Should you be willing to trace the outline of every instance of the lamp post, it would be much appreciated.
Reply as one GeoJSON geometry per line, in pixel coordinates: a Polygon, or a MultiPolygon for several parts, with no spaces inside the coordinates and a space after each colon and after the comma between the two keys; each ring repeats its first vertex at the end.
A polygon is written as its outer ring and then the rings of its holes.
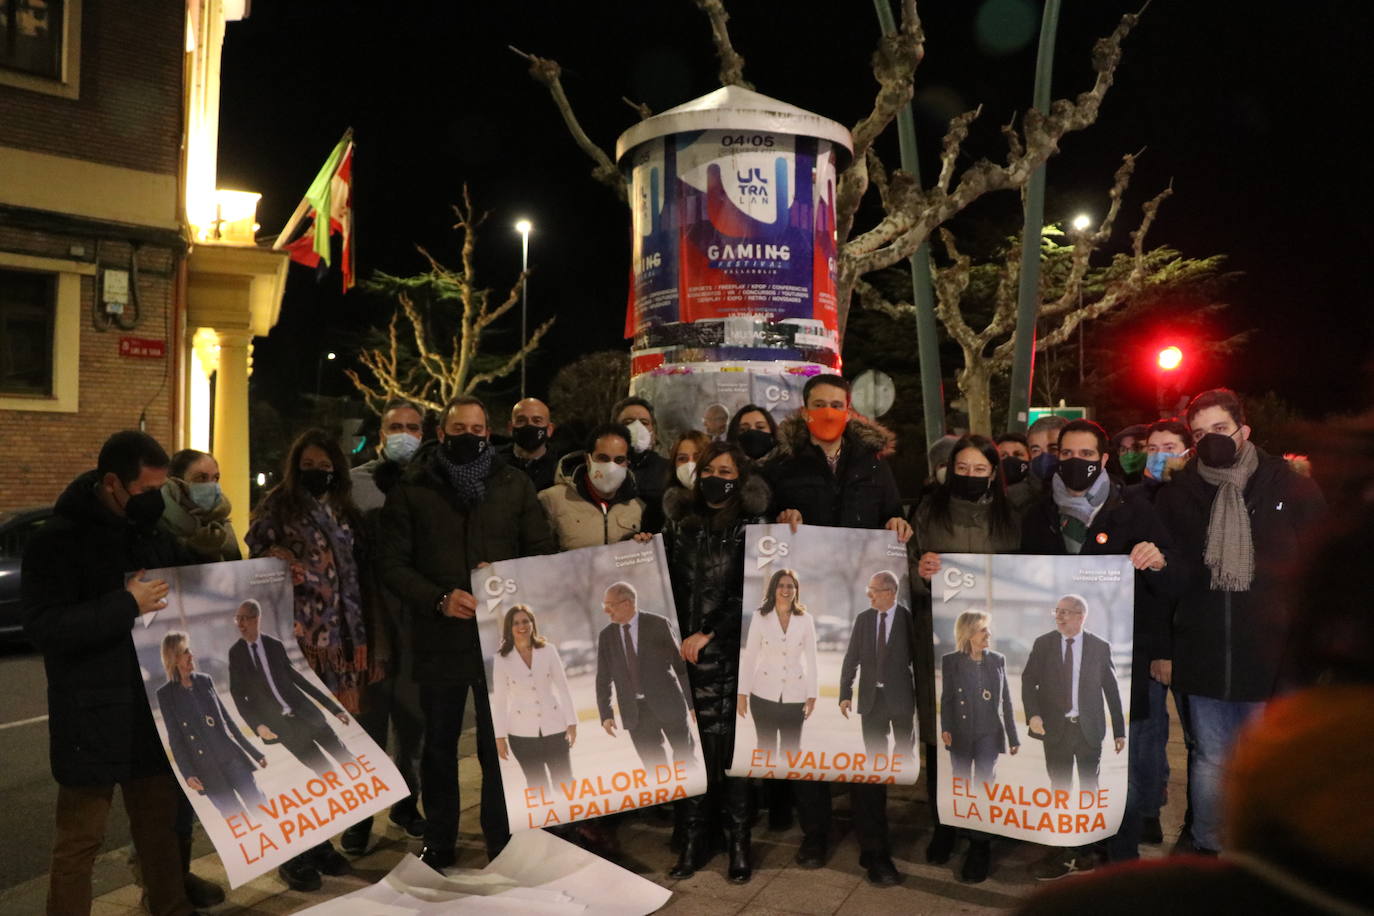
{"type": "Polygon", "coordinates": [[[528,265],[529,237],[533,224],[527,219],[520,219],[514,226],[515,230],[521,234],[522,240],[522,278],[521,327],[520,384],[520,393],[522,401],[526,396],[526,354],[525,350],[528,338],[527,331],[528,279],[527,275],[528,265]]]}
{"type": "Polygon", "coordinates": [[[322,374],[323,364],[326,360],[333,361],[337,358],[337,354],[332,351],[325,352],[317,359],[316,396],[320,396],[322,384],[322,374]]]}
{"type": "MultiPolygon", "coordinates": [[[[1080,319],[1078,326],[1078,376],[1079,388],[1081,397],[1085,379],[1084,366],[1085,357],[1084,338],[1084,322],[1080,319]]],[[[1074,231],[1081,237],[1091,226],[1093,220],[1085,213],[1079,213],[1073,219],[1071,225],[1074,231]]],[[[1077,307],[1080,314],[1082,309],[1082,281],[1078,283],[1077,298],[1077,307]]]]}

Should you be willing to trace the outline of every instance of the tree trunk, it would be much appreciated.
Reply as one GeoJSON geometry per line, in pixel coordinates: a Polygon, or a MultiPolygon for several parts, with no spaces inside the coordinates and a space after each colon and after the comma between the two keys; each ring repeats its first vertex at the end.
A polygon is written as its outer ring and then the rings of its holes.
{"type": "Polygon", "coordinates": [[[990,385],[992,373],[992,364],[976,355],[966,352],[964,356],[965,367],[957,373],[956,379],[960,392],[966,401],[970,432],[991,437],[994,433],[992,426],[990,385]]]}

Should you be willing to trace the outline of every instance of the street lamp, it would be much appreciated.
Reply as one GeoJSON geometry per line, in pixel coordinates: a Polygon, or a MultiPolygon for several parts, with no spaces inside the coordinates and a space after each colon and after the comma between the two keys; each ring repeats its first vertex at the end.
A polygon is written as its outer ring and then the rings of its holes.
{"type": "Polygon", "coordinates": [[[328,351],[320,356],[317,360],[316,396],[320,396],[322,383],[322,371],[324,360],[333,361],[337,358],[337,354],[332,351],[328,351]]]}
{"type": "MultiPolygon", "coordinates": [[[[1078,372],[1080,393],[1084,385],[1084,363],[1085,359],[1084,336],[1084,323],[1080,318],[1078,329],[1078,341],[1079,359],[1078,372]]],[[[1092,221],[1089,215],[1085,213],[1078,213],[1071,222],[1072,229],[1082,237],[1092,225],[1092,221]]],[[[1078,310],[1081,314],[1082,306],[1082,280],[1078,282],[1077,300],[1078,310]]]]}
{"type": "Polygon", "coordinates": [[[1074,217],[1071,224],[1073,229],[1078,232],[1083,232],[1091,226],[1092,222],[1090,217],[1085,213],[1080,213],[1074,217]]]}
{"type": "Polygon", "coordinates": [[[526,346],[528,337],[527,333],[528,267],[529,236],[532,229],[532,223],[527,219],[522,219],[516,222],[514,228],[522,237],[522,278],[521,341],[520,370],[520,390],[522,401],[526,396],[526,346]]]}

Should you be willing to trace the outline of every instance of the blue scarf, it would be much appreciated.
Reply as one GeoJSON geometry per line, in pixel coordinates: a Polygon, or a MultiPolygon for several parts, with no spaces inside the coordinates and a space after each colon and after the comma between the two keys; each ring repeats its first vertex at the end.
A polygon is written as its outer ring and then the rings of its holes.
{"type": "Polygon", "coordinates": [[[461,465],[451,461],[441,446],[436,453],[437,464],[450,484],[458,494],[461,502],[466,506],[473,506],[482,501],[485,495],[485,480],[489,476],[494,458],[494,450],[488,443],[474,460],[461,465]]]}

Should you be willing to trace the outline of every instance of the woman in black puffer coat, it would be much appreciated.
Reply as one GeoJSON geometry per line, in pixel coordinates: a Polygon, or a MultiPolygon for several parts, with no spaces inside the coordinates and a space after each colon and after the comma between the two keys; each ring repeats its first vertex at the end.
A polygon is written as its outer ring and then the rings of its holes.
{"type": "Polygon", "coordinates": [[[750,817],[747,780],[724,776],[733,751],[741,624],[746,525],[762,523],[770,498],[766,482],[752,472],[747,458],[736,443],[719,442],[711,444],[698,460],[698,475],[691,489],[672,489],[664,504],[667,523],[664,534],[681,634],[683,657],[690,663],[689,676],[708,780],[708,793],[678,803],[679,817],[683,818],[684,841],[677,865],[668,874],[685,878],[704,866],[716,850],[719,825],[724,824],[730,857],[728,875],[735,884],[750,880],[750,817]]]}

